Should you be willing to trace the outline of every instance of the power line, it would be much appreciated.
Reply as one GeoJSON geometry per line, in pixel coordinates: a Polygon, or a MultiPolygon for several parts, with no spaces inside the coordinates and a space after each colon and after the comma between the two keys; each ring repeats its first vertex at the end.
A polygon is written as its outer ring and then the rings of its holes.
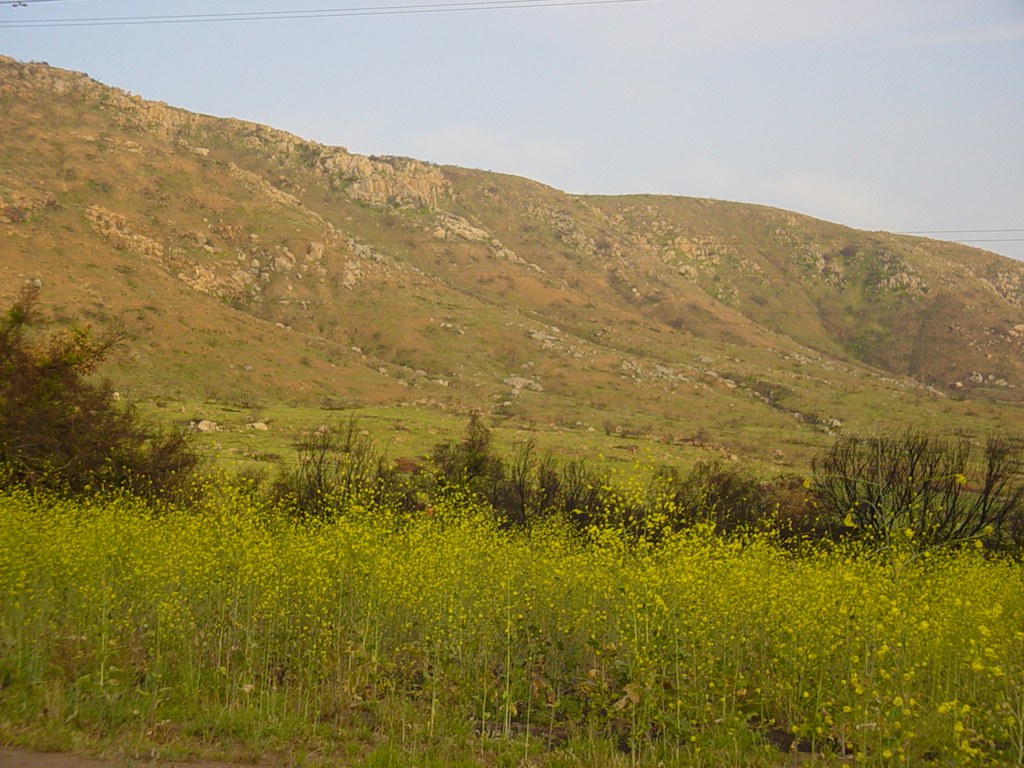
{"type": "MultiPolygon", "coordinates": [[[[312,9],[307,10],[203,14],[77,18],[1,21],[0,28],[28,28],[141,25],[304,19],[343,17],[435,13],[573,6],[602,5],[649,2],[655,0],[469,0],[465,2],[455,2],[381,6],[362,6],[350,8],[312,9]]],[[[56,2],[61,0],[26,0],[56,2]]]]}
{"type": "Polygon", "coordinates": [[[997,242],[1024,242],[1024,238],[999,238],[995,239],[960,239],[951,242],[968,243],[997,242]]]}
{"type": "MultiPolygon", "coordinates": [[[[915,236],[942,235],[971,234],[997,234],[1024,233],[1024,228],[1005,228],[1003,229],[973,229],[913,231],[898,231],[891,234],[915,236]]],[[[957,238],[945,240],[949,242],[955,242],[964,244],[977,243],[1024,242],[1024,238],[1015,237],[997,238],[975,238],[967,239],[957,238]]]]}
{"type": "Polygon", "coordinates": [[[15,0],[17,1],[0,3],[4,5],[10,5],[13,7],[26,7],[29,5],[44,2],[65,2],[69,0],[15,0]]]}
{"type": "Polygon", "coordinates": [[[1008,229],[977,229],[955,230],[940,230],[922,231],[920,230],[893,232],[893,234],[903,234],[907,235],[922,234],[956,234],[995,233],[1011,233],[1024,232],[1024,228],[1008,229]]]}

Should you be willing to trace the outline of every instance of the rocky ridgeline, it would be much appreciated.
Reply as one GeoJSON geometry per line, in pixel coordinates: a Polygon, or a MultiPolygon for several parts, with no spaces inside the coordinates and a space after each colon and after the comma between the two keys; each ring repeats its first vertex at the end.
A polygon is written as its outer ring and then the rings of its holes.
{"type": "MultiPolygon", "coordinates": [[[[238,135],[243,146],[279,162],[296,159],[337,188],[342,188],[353,198],[377,207],[395,204],[434,207],[451,193],[450,185],[437,167],[408,158],[372,158],[348,152],[345,148],[325,146],[270,127],[230,118],[219,118],[191,113],[160,102],[148,101],[128,92],[101,84],[85,74],[54,68],[44,63],[21,63],[10,57],[0,56],[0,95],[13,94],[31,100],[41,91],[93,101],[113,113],[113,119],[120,127],[177,141],[200,154],[208,154],[209,149],[193,145],[195,136],[208,132],[238,135]]],[[[290,202],[284,196],[279,202],[290,202]]]]}
{"type": "Polygon", "coordinates": [[[321,151],[315,167],[318,172],[329,179],[333,186],[345,188],[349,196],[376,207],[384,207],[393,203],[434,208],[451,193],[450,185],[438,168],[418,161],[406,158],[377,159],[349,153],[339,148],[314,145],[321,151]]]}
{"type": "MultiPolygon", "coordinates": [[[[22,63],[0,55],[0,95],[11,94],[32,102],[41,91],[93,102],[111,113],[112,120],[124,129],[160,138],[184,150],[207,158],[211,150],[196,144],[197,138],[236,136],[243,147],[283,164],[291,160],[357,200],[373,206],[407,205],[433,207],[450,192],[450,186],[437,167],[402,158],[374,159],[346,152],[344,148],[320,145],[273,128],[237,120],[198,115],[103,85],[80,73],[56,69],[42,63],[22,63]]],[[[286,209],[322,233],[321,240],[305,243],[296,255],[286,244],[263,245],[256,234],[217,237],[211,232],[174,232],[159,238],[141,223],[120,212],[96,204],[88,206],[83,213],[98,236],[114,248],[158,263],[196,291],[226,298],[256,298],[279,276],[289,281],[310,278],[323,282],[327,274],[328,257],[333,253],[341,258],[341,283],[351,290],[370,270],[367,265],[383,268],[385,258],[370,247],[342,236],[331,223],[303,205],[298,197],[271,184],[265,177],[230,162],[226,168],[239,185],[260,202],[286,209]]],[[[57,201],[53,195],[29,197],[26,193],[0,187],[0,223],[21,223],[57,201]]],[[[137,141],[107,136],[103,141],[129,153],[145,151],[137,141]]],[[[470,232],[463,227],[459,234],[472,234],[471,239],[490,238],[487,232],[470,232]]],[[[79,135],[86,141],[99,141],[94,135],[79,135]]]]}

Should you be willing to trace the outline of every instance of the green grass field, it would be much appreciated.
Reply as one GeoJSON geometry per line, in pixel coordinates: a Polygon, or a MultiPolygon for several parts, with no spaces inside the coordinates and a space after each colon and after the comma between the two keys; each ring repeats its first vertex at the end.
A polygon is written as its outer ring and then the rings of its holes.
{"type": "MultiPolygon", "coordinates": [[[[170,427],[180,427],[191,420],[209,419],[218,425],[219,431],[194,435],[196,448],[214,465],[233,471],[265,472],[270,477],[283,468],[292,467],[297,460],[296,443],[321,425],[341,426],[353,420],[389,460],[405,458],[424,463],[438,444],[463,439],[470,416],[429,408],[405,407],[398,405],[331,410],[314,406],[275,404],[250,408],[213,402],[159,400],[159,407],[152,400],[137,403],[140,413],[170,427]],[[246,426],[255,421],[267,424],[267,430],[252,429],[246,426]]],[[[521,418],[490,417],[485,421],[493,433],[497,453],[509,456],[522,442],[534,440],[540,453],[548,452],[562,460],[583,460],[592,468],[630,470],[640,458],[648,464],[689,469],[696,461],[730,457],[724,445],[705,435],[706,445],[700,445],[698,430],[676,431],[662,424],[631,422],[614,423],[573,421],[544,422],[521,418]]],[[[789,462],[747,462],[767,478],[788,471],[789,462]]],[[[816,442],[804,450],[810,456],[810,448],[820,449],[816,442]]]]}
{"type": "Polygon", "coordinates": [[[43,748],[101,750],[106,743],[147,758],[220,757],[244,761],[272,752],[293,765],[442,766],[645,766],[906,765],[1021,765],[1024,759],[1024,577],[1020,564],[972,548],[919,552],[910,540],[884,549],[814,546],[795,554],[762,537],[722,539],[699,527],[670,537],[657,548],[626,544],[616,530],[595,528],[582,539],[553,525],[523,534],[502,533],[471,499],[450,493],[416,516],[397,517],[353,504],[332,522],[300,524],[254,505],[252,498],[225,485],[212,489],[200,510],[156,509],[123,499],[69,502],[12,491],[0,497],[0,742],[43,748]]]}

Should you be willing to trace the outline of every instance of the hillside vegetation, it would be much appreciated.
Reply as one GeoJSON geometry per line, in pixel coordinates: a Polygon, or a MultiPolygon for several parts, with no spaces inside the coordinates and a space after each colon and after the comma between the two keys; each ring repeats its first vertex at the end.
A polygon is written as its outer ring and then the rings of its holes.
{"type": "Polygon", "coordinates": [[[57,323],[84,316],[99,326],[123,322],[130,344],[108,374],[134,400],[341,407],[393,407],[458,414],[478,409],[511,426],[650,438],[662,444],[783,462],[802,461],[845,428],[864,433],[894,422],[977,436],[1020,428],[1024,376],[1024,265],[984,251],[936,241],[855,230],[766,207],[701,199],[648,196],[604,197],[570,195],[526,179],[393,157],[365,157],[252,123],[193,114],[97,83],[84,75],[0,57],[0,298],[12,298],[26,279],[38,279],[57,323]]]}

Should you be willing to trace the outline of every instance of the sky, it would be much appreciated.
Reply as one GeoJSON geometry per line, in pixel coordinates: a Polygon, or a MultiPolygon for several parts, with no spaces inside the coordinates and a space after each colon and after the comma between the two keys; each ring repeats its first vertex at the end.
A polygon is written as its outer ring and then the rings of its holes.
{"type": "Polygon", "coordinates": [[[101,82],[196,112],[256,121],[359,153],[398,155],[525,176],[574,194],[660,193],[744,201],[788,209],[861,229],[927,233],[1024,259],[1024,0],[641,0],[530,7],[529,0],[508,0],[513,8],[207,23],[40,27],[8,26],[9,22],[57,19],[394,7],[430,3],[426,0],[27,0],[27,5],[0,4],[0,54],[89,73],[101,82]]]}

